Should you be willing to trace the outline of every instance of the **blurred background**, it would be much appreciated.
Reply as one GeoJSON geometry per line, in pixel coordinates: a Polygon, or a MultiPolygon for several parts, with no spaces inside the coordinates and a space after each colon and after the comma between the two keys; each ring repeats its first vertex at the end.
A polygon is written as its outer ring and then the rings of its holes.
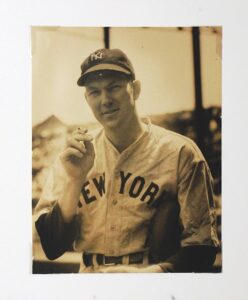
{"type": "MultiPolygon", "coordinates": [[[[32,207],[33,211],[38,201],[50,167],[58,154],[65,146],[67,136],[77,127],[83,125],[91,130],[99,126],[96,122],[84,98],[84,89],[77,86],[76,82],[80,75],[80,65],[89,54],[97,49],[104,48],[120,48],[125,52],[133,63],[137,78],[141,81],[142,91],[137,103],[137,108],[141,116],[149,116],[153,123],[190,137],[197,143],[205,156],[212,172],[214,179],[214,198],[217,211],[218,233],[221,241],[221,77],[222,27],[97,27],[93,28],[85,27],[32,27],[31,31],[32,47],[32,178],[32,207]]],[[[47,260],[41,248],[38,237],[33,224],[33,273],[66,273],[77,272],[81,254],[74,253],[72,249],[53,262],[47,260]]],[[[213,272],[221,272],[221,247],[214,265],[213,272]]]]}

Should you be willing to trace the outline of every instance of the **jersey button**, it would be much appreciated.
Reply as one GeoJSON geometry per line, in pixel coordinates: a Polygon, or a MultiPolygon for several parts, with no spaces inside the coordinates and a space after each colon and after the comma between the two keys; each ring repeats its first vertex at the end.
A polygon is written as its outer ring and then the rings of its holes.
{"type": "Polygon", "coordinates": [[[113,205],[116,205],[118,201],[115,199],[112,201],[113,205]]]}
{"type": "Polygon", "coordinates": [[[110,229],[113,231],[117,228],[116,227],[115,225],[111,225],[110,229]]]}
{"type": "Polygon", "coordinates": [[[114,255],[115,253],[115,251],[111,249],[110,248],[109,253],[110,255],[114,255]]]}

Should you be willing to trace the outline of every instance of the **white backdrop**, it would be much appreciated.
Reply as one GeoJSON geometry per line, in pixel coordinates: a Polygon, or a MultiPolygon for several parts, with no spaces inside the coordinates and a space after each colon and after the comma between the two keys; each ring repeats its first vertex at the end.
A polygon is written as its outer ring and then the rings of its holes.
{"type": "Polygon", "coordinates": [[[1,116],[0,121],[1,151],[0,155],[1,169],[0,197],[1,205],[0,248],[1,283],[0,294],[1,299],[70,299],[88,299],[92,300],[113,299],[162,299],[190,300],[207,299],[247,299],[247,260],[248,246],[246,237],[248,228],[247,213],[246,171],[247,167],[246,141],[244,128],[247,128],[247,75],[248,66],[246,57],[248,52],[247,38],[247,6],[245,1],[189,1],[162,1],[154,0],[150,2],[127,0],[122,2],[106,0],[102,1],[90,1],[86,4],[79,0],[65,1],[13,1],[0,1],[0,19],[1,29],[0,40],[1,116]],[[90,275],[31,275],[31,268],[31,140],[31,58],[30,25],[97,26],[126,26],[127,22],[132,26],[162,26],[223,25],[223,198],[223,274],[166,274],[90,275]]]}

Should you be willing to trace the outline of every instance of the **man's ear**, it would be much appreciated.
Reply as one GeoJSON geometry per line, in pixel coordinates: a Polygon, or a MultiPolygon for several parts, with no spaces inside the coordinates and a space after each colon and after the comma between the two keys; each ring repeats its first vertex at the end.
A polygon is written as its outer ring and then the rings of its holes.
{"type": "Polygon", "coordinates": [[[138,80],[134,80],[133,83],[133,94],[134,100],[137,100],[140,94],[141,90],[141,82],[138,80]]]}
{"type": "Polygon", "coordinates": [[[84,96],[86,101],[88,101],[87,98],[86,88],[85,90],[84,88],[84,96]]]}

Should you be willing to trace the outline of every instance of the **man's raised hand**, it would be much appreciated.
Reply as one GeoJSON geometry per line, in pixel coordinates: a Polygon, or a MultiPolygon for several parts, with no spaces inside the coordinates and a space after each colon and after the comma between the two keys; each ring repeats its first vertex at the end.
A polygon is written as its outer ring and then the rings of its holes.
{"type": "Polygon", "coordinates": [[[87,134],[88,130],[79,128],[74,131],[71,137],[68,141],[67,148],[61,153],[60,158],[63,166],[69,178],[73,180],[79,180],[84,178],[88,173],[92,167],[94,163],[95,154],[94,149],[92,142],[93,138],[90,134],[87,134]]]}

